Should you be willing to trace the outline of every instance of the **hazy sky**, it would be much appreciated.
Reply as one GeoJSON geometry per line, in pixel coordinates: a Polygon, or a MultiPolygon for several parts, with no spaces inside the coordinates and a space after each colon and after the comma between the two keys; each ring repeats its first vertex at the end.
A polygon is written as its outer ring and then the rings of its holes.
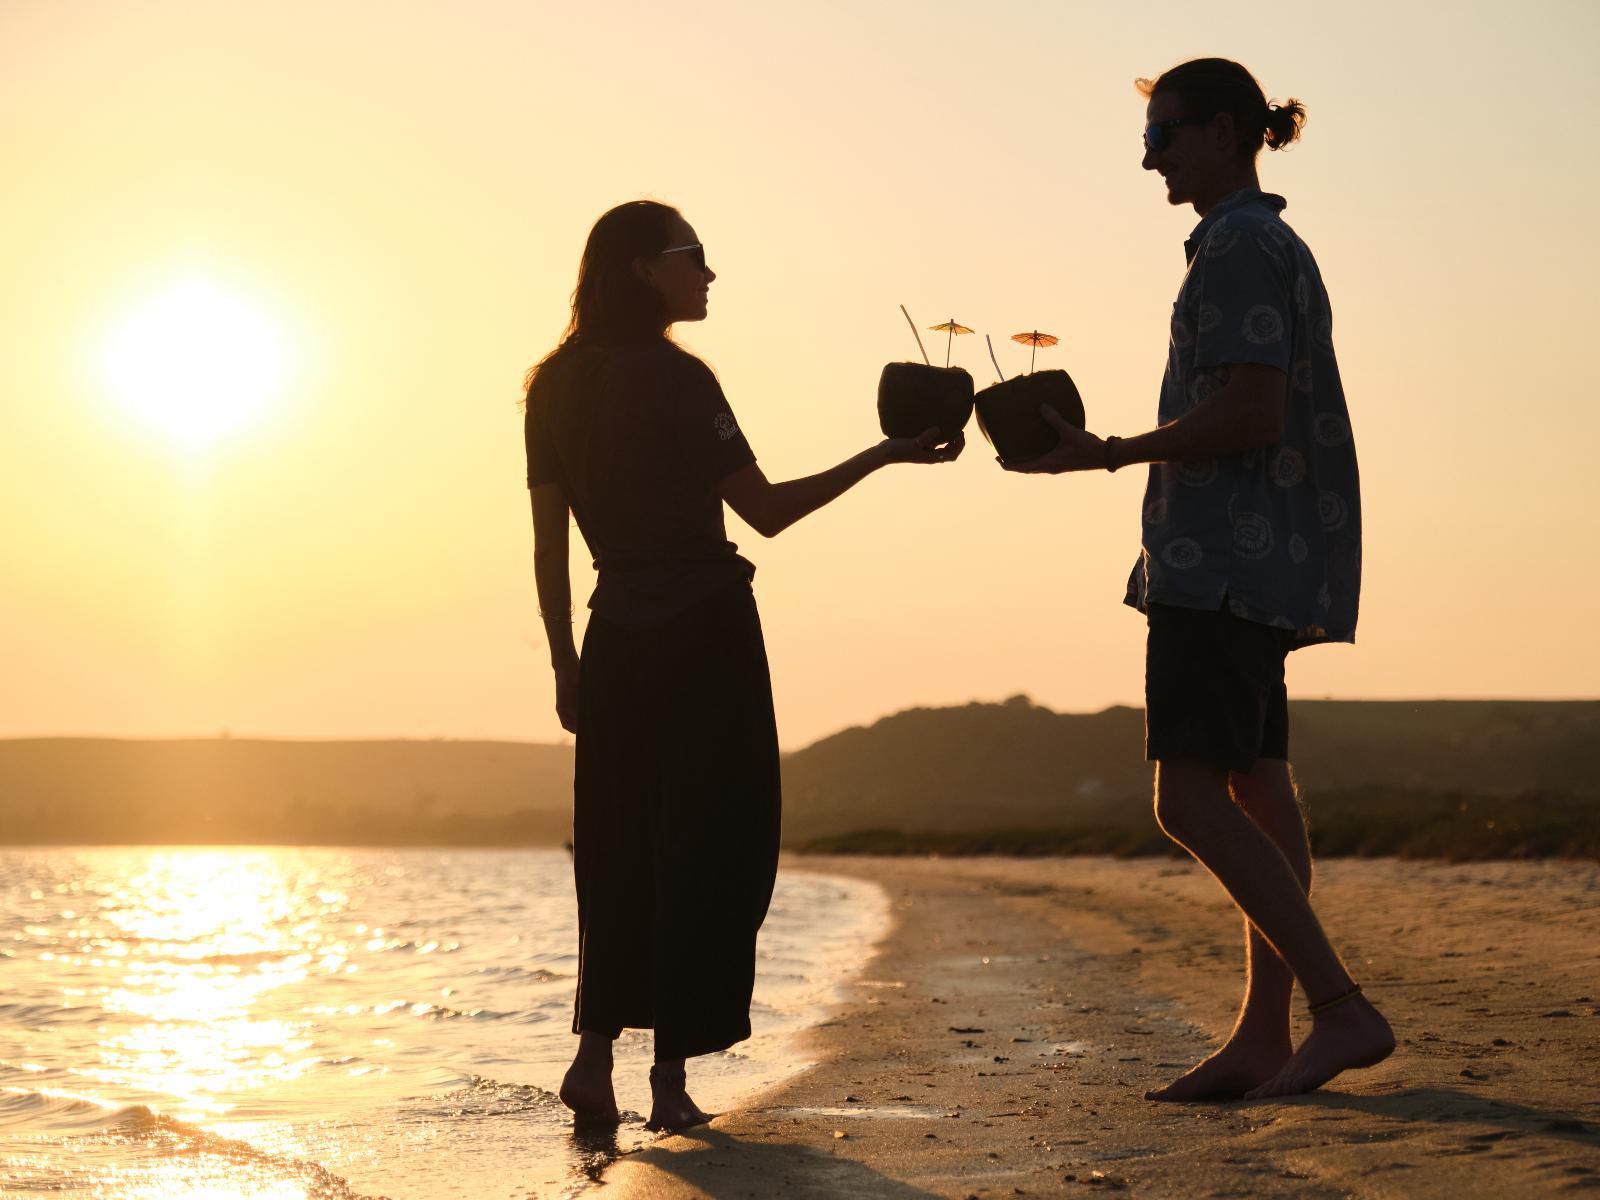
{"type": "MultiPolygon", "coordinates": [[[[1291,690],[1339,697],[1592,696],[1600,692],[1596,544],[1595,196],[1600,192],[1600,6],[1588,2],[1322,5],[886,4],[167,3],[6,0],[0,7],[0,512],[0,736],[54,733],[558,738],[534,592],[518,396],[522,371],[558,337],[586,230],[610,204],[647,195],[681,206],[718,270],[708,322],[679,332],[716,370],[769,477],[821,469],[876,440],[875,383],[883,362],[916,356],[898,304],[927,326],[950,316],[993,336],[1009,374],[1027,363],[1005,334],[1038,327],[1063,338],[1039,363],[1072,371],[1097,433],[1133,434],[1151,426],[1191,209],[1167,207],[1159,180],[1139,169],[1143,104],[1131,81],[1202,53],[1240,58],[1274,98],[1300,97],[1311,112],[1303,146],[1262,157],[1262,178],[1321,261],[1360,455],[1368,543],[1359,643],[1293,655],[1291,690]],[[127,357],[128,338],[182,361],[199,411],[160,429],[135,409],[165,402],[172,363],[127,357]]],[[[771,542],[729,517],[730,534],[754,561],[786,747],[907,706],[1027,694],[1062,710],[1140,702],[1144,624],[1119,601],[1137,546],[1142,472],[1031,479],[1001,473],[974,426],[969,454],[951,468],[894,468],[771,542]]],[[[955,351],[982,386],[993,378],[980,336],[955,351]]],[[[575,539],[574,585],[580,609],[592,576],[575,539]]]]}

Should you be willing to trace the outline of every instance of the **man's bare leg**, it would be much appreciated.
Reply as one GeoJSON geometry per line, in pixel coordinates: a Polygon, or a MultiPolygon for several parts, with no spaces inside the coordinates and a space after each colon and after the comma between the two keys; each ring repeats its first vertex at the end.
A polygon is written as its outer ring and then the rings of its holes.
{"type": "Polygon", "coordinates": [[[615,1099],[612,1081],[612,1037],[607,1034],[584,1030],[580,1035],[579,1049],[560,1086],[559,1097],[580,1122],[619,1124],[620,1118],[615,1099]]]}
{"type": "MultiPolygon", "coordinates": [[[[1287,966],[1248,919],[1244,919],[1246,992],[1234,1029],[1221,1049],[1167,1086],[1146,1093],[1146,1099],[1183,1102],[1238,1099],[1274,1077],[1290,1059],[1293,1051],[1289,1015],[1294,978],[1287,966]]],[[[1304,820],[1295,794],[1289,767],[1284,760],[1263,760],[1249,773],[1229,772],[1228,784],[1233,800],[1267,835],[1286,857],[1303,889],[1310,890],[1311,858],[1304,820]]]]}
{"type": "Polygon", "coordinates": [[[1235,803],[1229,793],[1226,772],[1197,760],[1163,761],[1157,767],[1156,814],[1162,829],[1212,872],[1244,914],[1289,967],[1314,1008],[1349,997],[1315,1018],[1311,1036],[1272,1079],[1246,1093],[1252,1098],[1309,1092],[1347,1069],[1373,1065],[1392,1053],[1395,1038],[1386,1020],[1355,988],[1355,983],[1332,948],[1315,915],[1301,881],[1290,862],[1268,834],[1235,803]]]}

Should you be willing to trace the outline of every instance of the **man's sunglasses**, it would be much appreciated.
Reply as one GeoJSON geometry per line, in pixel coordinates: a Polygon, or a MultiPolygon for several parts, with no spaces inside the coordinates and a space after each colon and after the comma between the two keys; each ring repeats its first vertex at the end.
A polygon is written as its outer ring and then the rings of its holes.
{"type": "Polygon", "coordinates": [[[1169,130],[1186,125],[1206,123],[1203,119],[1187,117],[1176,117],[1156,122],[1152,122],[1146,126],[1143,135],[1143,142],[1148,150],[1159,153],[1167,149],[1170,144],[1169,130]]]}
{"type": "Polygon", "coordinates": [[[658,253],[662,255],[681,253],[688,253],[696,267],[702,271],[706,270],[706,264],[704,248],[700,242],[669,248],[658,253]]]}

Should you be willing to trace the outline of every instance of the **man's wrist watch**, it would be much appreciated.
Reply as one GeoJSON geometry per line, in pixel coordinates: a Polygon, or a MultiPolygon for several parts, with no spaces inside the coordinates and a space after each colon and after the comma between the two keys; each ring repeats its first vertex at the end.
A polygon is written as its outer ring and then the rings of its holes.
{"type": "Polygon", "coordinates": [[[1123,440],[1116,435],[1106,436],[1103,443],[1104,466],[1108,473],[1114,473],[1120,464],[1116,460],[1114,454],[1114,447],[1123,440]]]}

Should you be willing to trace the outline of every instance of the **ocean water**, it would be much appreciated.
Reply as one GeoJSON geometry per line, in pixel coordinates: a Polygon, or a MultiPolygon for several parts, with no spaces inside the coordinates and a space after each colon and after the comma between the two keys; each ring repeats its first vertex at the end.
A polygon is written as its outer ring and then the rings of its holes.
{"type": "MultiPolygon", "coordinates": [[[[649,1032],[628,1031],[617,1045],[617,1100],[633,1116],[615,1136],[579,1136],[554,1093],[576,1043],[569,1030],[577,944],[570,861],[562,851],[417,851],[261,848],[0,849],[0,1195],[137,1200],[341,1200],[358,1197],[428,1200],[580,1196],[611,1157],[651,1140],[638,1114],[648,1112],[649,1032]]],[[[841,981],[862,964],[888,918],[881,891],[861,882],[783,871],[760,942],[753,1038],[729,1052],[690,1061],[690,1093],[713,1112],[803,1066],[794,1035],[819,1018],[841,981]]]]}

